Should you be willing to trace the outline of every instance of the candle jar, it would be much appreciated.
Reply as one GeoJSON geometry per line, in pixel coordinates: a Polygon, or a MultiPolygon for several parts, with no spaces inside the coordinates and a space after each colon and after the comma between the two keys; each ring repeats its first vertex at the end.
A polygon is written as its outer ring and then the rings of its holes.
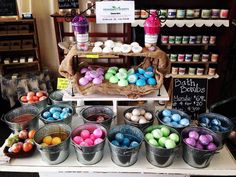
{"type": "Polygon", "coordinates": [[[145,18],[144,19],[148,17],[149,15],[148,10],[146,10],[142,9],[141,12],[141,18],[145,18]]]}
{"type": "Polygon", "coordinates": [[[197,68],[197,72],[196,70],[197,75],[199,75],[199,76],[204,74],[204,68],[197,68]]]}
{"type": "Polygon", "coordinates": [[[169,39],[167,35],[163,35],[162,34],[161,39],[162,44],[167,44],[168,43],[168,39],[169,39]]]}
{"type": "Polygon", "coordinates": [[[175,9],[168,9],[168,16],[167,17],[171,19],[172,19],[176,18],[176,14],[177,10],[175,9]]]}
{"type": "Polygon", "coordinates": [[[171,73],[175,75],[179,74],[178,73],[178,69],[179,71],[178,67],[172,67],[171,71],[172,69],[171,73]]]}
{"type": "Polygon", "coordinates": [[[185,57],[185,54],[178,54],[178,60],[179,62],[183,62],[185,57]]]}
{"type": "Polygon", "coordinates": [[[135,18],[137,19],[141,17],[141,10],[140,9],[136,9],[135,12],[135,18]]]}
{"type": "Polygon", "coordinates": [[[177,54],[172,54],[174,53],[170,54],[170,61],[175,62],[177,59],[177,54]]]}
{"type": "Polygon", "coordinates": [[[177,11],[177,15],[175,16],[179,19],[181,19],[185,18],[185,9],[178,9],[177,11]]]}
{"type": "Polygon", "coordinates": [[[198,62],[200,59],[200,54],[193,54],[193,60],[194,62],[198,62]]]}
{"type": "Polygon", "coordinates": [[[228,18],[228,16],[229,10],[227,9],[221,9],[220,12],[220,18],[224,19],[228,18]]]}
{"type": "Polygon", "coordinates": [[[208,73],[208,75],[213,76],[216,74],[216,68],[209,68],[208,73]]]}
{"type": "Polygon", "coordinates": [[[195,44],[196,42],[196,36],[190,36],[189,40],[189,44],[195,44]]]}
{"type": "Polygon", "coordinates": [[[176,36],[175,39],[175,43],[177,44],[181,44],[182,40],[182,36],[176,36]]]}
{"type": "Polygon", "coordinates": [[[200,18],[200,11],[202,10],[198,9],[194,9],[194,18],[200,18]]]}
{"type": "Polygon", "coordinates": [[[209,44],[213,44],[214,45],[216,41],[216,36],[210,36],[209,44]]]}
{"type": "Polygon", "coordinates": [[[220,9],[212,9],[211,18],[216,19],[220,17],[220,9]]]}
{"type": "Polygon", "coordinates": [[[189,67],[189,69],[188,74],[191,75],[195,75],[196,69],[197,68],[189,67]]]}
{"type": "Polygon", "coordinates": [[[194,18],[194,10],[192,9],[187,9],[186,13],[186,17],[187,19],[191,19],[194,18]]]}
{"type": "Polygon", "coordinates": [[[196,44],[200,44],[202,41],[202,36],[201,35],[197,35],[196,40],[196,44]]]}
{"type": "Polygon", "coordinates": [[[160,9],[160,19],[162,15],[162,17],[167,17],[168,15],[168,13],[167,9],[160,9]]]}
{"type": "Polygon", "coordinates": [[[203,36],[202,39],[202,44],[208,44],[209,42],[209,36],[203,36]]]}
{"type": "Polygon", "coordinates": [[[209,54],[202,54],[202,60],[201,58],[202,62],[208,62],[209,60],[209,54]]]}
{"type": "Polygon", "coordinates": [[[175,36],[169,36],[169,44],[174,44],[175,42],[175,36]]]}
{"type": "Polygon", "coordinates": [[[191,62],[192,60],[192,54],[186,54],[185,57],[185,61],[187,62],[191,62]]]}
{"type": "Polygon", "coordinates": [[[179,75],[184,75],[186,70],[186,68],[182,67],[180,67],[179,70],[179,75]]]}
{"type": "Polygon", "coordinates": [[[218,60],[219,55],[217,54],[212,54],[211,57],[211,61],[213,62],[217,62],[218,60]]]}
{"type": "Polygon", "coordinates": [[[182,40],[182,44],[188,44],[189,42],[189,36],[183,36],[182,40]]]}
{"type": "Polygon", "coordinates": [[[211,14],[211,10],[209,9],[202,9],[201,16],[201,18],[206,19],[210,18],[211,14]]]}

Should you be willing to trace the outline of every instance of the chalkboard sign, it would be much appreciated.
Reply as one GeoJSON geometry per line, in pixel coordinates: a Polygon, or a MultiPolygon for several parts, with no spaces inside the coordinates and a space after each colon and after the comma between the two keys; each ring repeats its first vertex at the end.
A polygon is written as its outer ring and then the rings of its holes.
{"type": "Polygon", "coordinates": [[[79,2],[78,1],[80,0],[58,0],[59,9],[68,9],[79,8],[79,2]]]}
{"type": "Polygon", "coordinates": [[[206,112],[207,99],[208,81],[207,79],[192,78],[173,78],[173,89],[172,104],[172,108],[180,110],[185,112],[190,115],[199,114],[205,112],[206,112]]]}
{"type": "Polygon", "coordinates": [[[0,0],[0,16],[16,16],[18,15],[17,4],[16,0],[0,0]]]}

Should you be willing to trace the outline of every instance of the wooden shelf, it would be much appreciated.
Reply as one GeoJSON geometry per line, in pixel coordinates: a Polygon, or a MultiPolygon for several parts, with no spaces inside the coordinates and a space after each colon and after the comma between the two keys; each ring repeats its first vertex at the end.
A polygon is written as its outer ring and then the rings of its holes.
{"type": "Polygon", "coordinates": [[[199,62],[189,61],[191,62],[183,61],[184,62],[176,61],[171,61],[172,64],[217,64],[217,62],[207,61],[209,62],[197,61],[199,62]]]}
{"type": "Polygon", "coordinates": [[[33,33],[13,33],[11,34],[8,33],[4,34],[0,34],[0,37],[10,37],[13,36],[11,37],[20,36],[32,36],[35,34],[33,33]]]}
{"type": "Polygon", "coordinates": [[[32,48],[20,49],[4,49],[6,50],[0,49],[0,52],[6,52],[19,51],[27,51],[38,50],[38,47],[36,47],[32,48]]]}
{"type": "Polygon", "coordinates": [[[21,62],[16,63],[2,64],[0,64],[0,65],[5,66],[11,66],[24,65],[34,65],[40,63],[36,60],[32,62],[28,62],[20,63],[21,62]]]}
{"type": "Polygon", "coordinates": [[[185,46],[190,47],[199,47],[212,46],[216,46],[216,44],[188,44],[190,43],[186,44],[171,44],[167,43],[169,44],[163,44],[163,43],[160,45],[165,46],[169,46],[167,47],[176,46],[182,46],[187,47],[185,46]]]}
{"type": "Polygon", "coordinates": [[[192,75],[186,74],[182,75],[176,74],[177,75],[173,74],[168,74],[164,77],[167,78],[172,78],[170,77],[175,78],[195,78],[210,79],[215,79],[219,78],[219,75],[218,74],[212,75],[214,76],[208,75],[192,75]]]}

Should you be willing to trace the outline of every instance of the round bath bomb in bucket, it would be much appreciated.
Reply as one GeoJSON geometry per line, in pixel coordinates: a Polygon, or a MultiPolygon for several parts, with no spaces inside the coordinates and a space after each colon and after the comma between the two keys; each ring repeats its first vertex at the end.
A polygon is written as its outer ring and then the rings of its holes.
{"type": "Polygon", "coordinates": [[[90,165],[98,163],[102,158],[103,156],[103,151],[107,134],[107,132],[105,128],[101,125],[99,124],[88,123],[79,126],[72,131],[71,140],[76,152],[77,160],[81,163],[86,165],[90,165]]]}
{"type": "Polygon", "coordinates": [[[142,107],[132,107],[124,111],[124,118],[125,124],[131,125],[136,127],[143,131],[144,129],[153,124],[154,119],[154,115],[153,115],[152,111],[148,111],[146,108],[142,107]]]}
{"type": "Polygon", "coordinates": [[[146,157],[147,159],[152,165],[160,167],[165,167],[170,166],[173,162],[177,152],[179,150],[181,143],[181,139],[180,135],[177,130],[173,129],[175,128],[168,127],[164,125],[154,125],[145,129],[144,132],[145,137],[146,157]]]}
{"type": "Polygon", "coordinates": [[[156,112],[157,117],[159,122],[164,125],[174,128],[180,132],[181,132],[182,129],[190,125],[191,120],[189,116],[185,113],[181,111],[174,109],[164,109],[159,112],[156,112]]]}
{"type": "Polygon", "coordinates": [[[69,155],[69,152],[71,129],[68,125],[59,123],[54,123],[50,124],[47,124],[36,131],[34,138],[34,142],[36,143],[37,148],[39,151],[41,155],[43,161],[51,165],[58,164],[66,160],[69,155]]]}
{"type": "Polygon", "coordinates": [[[109,130],[108,135],[109,146],[111,155],[111,158],[114,163],[119,166],[125,167],[133,165],[138,159],[138,155],[141,144],[143,140],[143,134],[141,130],[135,127],[128,125],[119,125],[109,130]]]}
{"type": "Polygon", "coordinates": [[[221,138],[214,132],[209,129],[201,127],[186,127],[181,133],[181,134],[183,141],[183,158],[186,163],[191,166],[197,168],[204,168],[208,166],[213,156],[216,152],[221,146],[221,138]]]}
{"type": "Polygon", "coordinates": [[[84,108],[80,111],[80,115],[85,123],[97,123],[101,124],[108,129],[110,128],[112,121],[115,116],[113,110],[108,107],[104,106],[91,106],[84,108]]]}

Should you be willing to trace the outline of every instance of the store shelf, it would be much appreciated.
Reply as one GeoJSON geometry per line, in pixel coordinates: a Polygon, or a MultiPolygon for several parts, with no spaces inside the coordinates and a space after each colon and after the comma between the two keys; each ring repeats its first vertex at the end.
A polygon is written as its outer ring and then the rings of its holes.
{"type": "Polygon", "coordinates": [[[0,37],[10,37],[13,36],[11,37],[20,36],[32,36],[35,34],[33,33],[14,33],[10,34],[6,33],[8,34],[0,34],[0,37]]]}
{"type": "MultiPolygon", "coordinates": [[[[148,162],[145,156],[146,156],[145,148],[143,143],[139,153],[138,161],[133,165],[129,167],[120,167],[114,164],[111,159],[111,155],[109,150],[108,143],[106,142],[103,159],[95,165],[83,165],[77,161],[75,151],[71,144],[70,149],[70,154],[68,158],[62,163],[57,165],[48,165],[42,161],[41,156],[37,150],[32,157],[19,159],[12,159],[9,163],[1,165],[0,171],[19,172],[33,172],[62,173],[66,176],[72,173],[79,173],[83,172],[88,173],[111,173],[144,174],[150,174],[161,175],[168,174],[175,175],[179,174],[190,175],[202,175],[204,176],[215,175],[236,176],[236,165],[234,160],[227,147],[225,146],[217,153],[214,156],[209,166],[203,169],[198,169],[191,167],[185,163],[182,158],[182,154],[181,149],[177,154],[177,156],[172,165],[168,167],[164,168],[155,167],[148,162]]],[[[82,119],[78,119],[78,115],[75,115],[72,120],[72,129],[73,129],[82,123],[82,119]]],[[[119,106],[119,112],[118,117],[122,117],[124,112],[128,107],[119,106]]],[[[2,152],[1,148],[0,152],[2,152]]],[[[76,111],[79,112],[79,110],[76,111]]]]}
{"type": "Polygon", "coordinates": [[[172,64],[217,64],[217,62],[207,61],[209,62],[197,61],[199,62],[189,61],[191,62],[183,61],[184,62],[176,61],[171,61],[172,64]]]}
{"type": "Polygon", "coordinates": [[[2,64],[0,64],[0,65],[5,66],[10,66],[23,65],[34,65],[40,63],[37,61],[32,61],[34,62],[29,62],[19,63],[21,62],[16,63],[2,64]]]}
{"type": "MultiPolygon", "coordinates": [[[[205,27],[210,27],[214,26],[219,27],[223,26],[225,27],[229,27],[229,20],[227,19],[215,19],[217,20],[211,19],[178,19],[179,20],[175,19],[171,20],[172,19],[167,19],[166,21],[162,23],[162,27],[168,26],[166,27],[172,27],[176,26],[179,27],[183,27],[185,26],[190,28],[194,26],[198,27],[207,26],[205,27]]],[[[135,22],[131,24],[133,26],[131,27],[135,27],[138,26],[143,27],[145,19],[141,19],[139,20],[135,20],[135,22]]]]}
{"type": "Polygon", "coordinates": [[[36,47],[32,48],[28,48],[22,49],[0,49],[0,52],[12,52],[23,51],[27,51],[38,50],[38,48],[36,47]]]}
{"type": "Polygon", "coordinates": [[[214,79],[212,78],[216,79],[220,77],[219,76],[218,74],[213,75],[215,76],[207,75],[189,75],[187,74],[183,75],[175,74],[177,75],[173,74],[168,74],[164,77],[168,78],[172,77],[173,78],[195,78],[210,79],[214,79]]]}

